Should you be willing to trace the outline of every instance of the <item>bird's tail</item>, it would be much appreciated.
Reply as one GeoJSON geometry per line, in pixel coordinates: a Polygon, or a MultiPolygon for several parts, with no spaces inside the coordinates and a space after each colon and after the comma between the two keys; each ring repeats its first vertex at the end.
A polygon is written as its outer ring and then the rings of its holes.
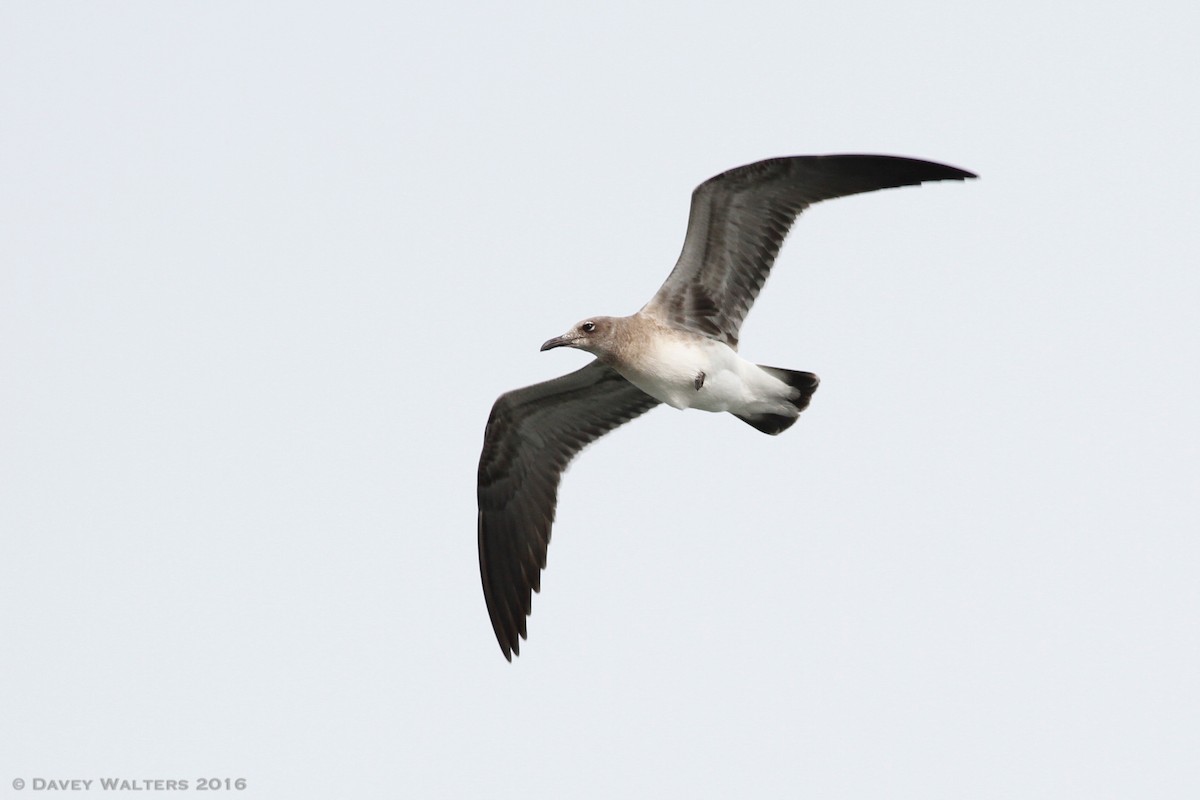
{"type": "Polygon", "coordinates": [[[819,384],[819,378],[813,373],[789,370],[759,365],[760,369],[785,383],[798,393],[789,400],[794,409],[794,413],[790,414],[764,413],[760,414],[735,415],[740,419],[760,431],[772,435],[777,435],[793,425],[801,412],[806,409],[819,384]]]}

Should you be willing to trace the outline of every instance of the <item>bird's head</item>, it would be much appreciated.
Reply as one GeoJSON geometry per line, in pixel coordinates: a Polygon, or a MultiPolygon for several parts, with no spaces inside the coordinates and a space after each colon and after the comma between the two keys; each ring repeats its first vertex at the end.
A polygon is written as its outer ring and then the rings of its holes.
{"type": "Polygon", "coordinates": [[[617,320],[611,317],[591,317],[576,324],[566,333],[545,342],[540,349],[544,351],[559,347],[571,347],[587,351],[599,357],[609,356],[615,351],[617,320]]]}

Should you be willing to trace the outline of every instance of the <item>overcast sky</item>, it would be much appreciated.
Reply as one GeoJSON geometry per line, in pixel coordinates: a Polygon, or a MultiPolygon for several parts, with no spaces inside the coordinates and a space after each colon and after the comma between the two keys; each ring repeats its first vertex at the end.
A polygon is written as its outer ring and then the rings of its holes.
{"type": "Polygon", "coordinates": [[[1194,798],[1200,795],[1200,431],[1195,415],[1200,386],[1200,127],[1196,4],[883,2],[602,4],[6,3],[0,9],[0,798],[15,796],[14,779],[247,779],[246,797],[445,797],[1194,798]],[[813,405],[785,435],[767,438],[729,416],[659,408],[590,447],[565,476],[545,577],[519,659],[507,664],[493,637],[477,575],[475,475],[487,412],[499,393],[580,367],[585,354],[537,347],[587,314],[632,314],[667,276],[683,240],[690,190],[713,174],[766,156],[866,151],[930,158],[979,172],[981,180],[874,193],[817,205],[800,219],[740,337],[745,358],[821,375],[813,405]]]}

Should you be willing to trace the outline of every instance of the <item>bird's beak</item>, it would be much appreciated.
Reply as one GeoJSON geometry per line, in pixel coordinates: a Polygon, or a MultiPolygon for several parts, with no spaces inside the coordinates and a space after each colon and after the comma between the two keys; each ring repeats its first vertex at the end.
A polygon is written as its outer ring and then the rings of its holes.
{"type": "Polygon", "coordinates": [[[572,346],[573,342],[569,335],[555,337],[542,344],[540,351],[544,351],[559,347],[568,346],[572,346]]]}

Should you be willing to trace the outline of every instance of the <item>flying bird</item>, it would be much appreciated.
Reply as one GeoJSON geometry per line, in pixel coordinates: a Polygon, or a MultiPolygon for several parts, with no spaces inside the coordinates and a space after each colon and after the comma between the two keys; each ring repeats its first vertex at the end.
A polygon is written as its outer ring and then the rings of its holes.
{"type": "Polygon", "coordinates": [[[819,383],[813,373],[756,365],[737,354],[739,331],[796,216],[815,202],[882,189],[977,177],[966,170],[927,161],[885,155],[828,155],[775,158],[731,169],[700,184],[693,192],[684,244],[677,263],[657,293],[633,316],[591,316],[540,346],[543,351],[566,346],[596,356],[587,366],[558,378],[505,393],[496,400],[487,423],[478,473],[478,550],[483,591],[490,619],[502,652],[510,662],[527,634],[526,620],[545,565],[561,474],[584,446],[661,403],[680,409],[728,412],[761,432],[775,436],[790,427],[808,404],[819,383]]]}

